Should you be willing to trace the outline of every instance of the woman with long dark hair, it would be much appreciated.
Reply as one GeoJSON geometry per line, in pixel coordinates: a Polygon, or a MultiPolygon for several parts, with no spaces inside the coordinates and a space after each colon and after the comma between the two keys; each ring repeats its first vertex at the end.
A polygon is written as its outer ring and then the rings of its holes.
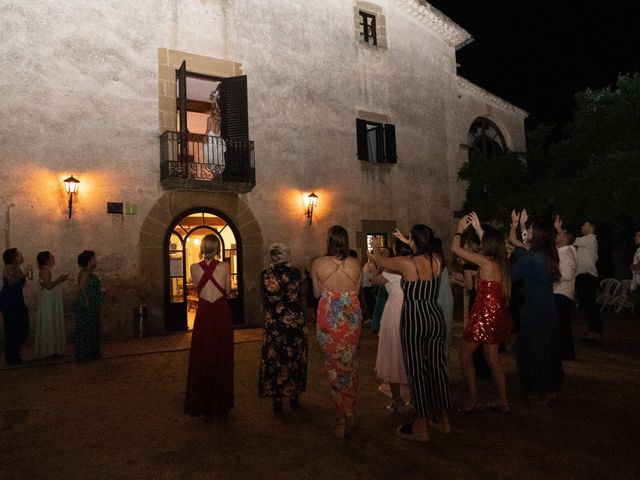
{"type": "Polygon", "coordinates": [[[339,225],[333,225],[329,230],[327,240],[327,255],[315,259],[312,265],[311,272],[315,297],[319,299],[317,314],[317,339],[324,353],[330,388],[336,405],[337,420],[332,433],[339,438],[344,438],[348,425],[354,425],[355,421],[354,411],[356,400],[358,371],[357,366],[357,352],[362,323],[362,314],[358,296],[361,284],[361,263],[355,258],[350,256],[348,234],[345,228],[339,225]]]}
{"type": "Polygon", "coordinates": [[[29,332],[29,318],[28,309],[25,303],[23,291],[27,279],[32,277],[32,268],[28,265],[24,272],[21,266],[24,261],[23,254],[16,248],[11,248],[4,251],[2,258],[4,263],[2,288],[0,292],[0,310],[3,316],[4,322],[5,352],[5,361],[7,365],[22,364],[21,350],[25,343],[29,332]]]}
{"type": "Polygon", "coordinates": [[[66,339],[63,300],[62,290],[60,285],[69,278],[68,272],[54,278],[52,270],[56,263],[55,256],[48,251],[43,251],[38,253],[36,258],[39,269],[39,278],[40,290],[38,298],[35,339],[35,358],[44,358],[56,355],[64,355],[66,348],[66,339]]]}
{"type": "Polygon", "coordinates": [[[413,225],[409,239],[397,231],[396,236],[410,245],[413,255],[405,257],[384,258],[375,252],[373,258],[379,266],[399,272],[402,276],[404,297],[401,325],[401,335],[407,372],[417,417],[413,423],[400,426],[397,430],[397,434],[404,439],[422,442],[429,442],[429,423],[446,433],[451,431],[448,415],[448,411],[451,407],[451,402],[445,352],[446,328],[444,316],[437,302],[439,279],[442,268],[442,259],[433,252],[433,232],[428,226],[421,224],[413,225]]]}
{"type": "Polygon", "coordinates": [[[96,253],[91,250],[85,250],[77,256],[77,262],[80,269],[77,279],[79,294],[76,303],[76,315],[74,339],[75,347],[75,359],[79,361],[94,358],[101,358],[101,311],[102,299],[104,292],[99,279],[94,272],[97,267],[96,253]]]}
{"type": "Polygon", "coordinates": [[[463,333],[463,342],[458,352],[468,390],[468,396],[464,406],[456,412],[460,415],[466,415],[483,411],[476,383],[476,371],[473,359],[474,352],[482,343],[484,350],[484,354],[497,390],[497,402],[491,406],[503,413],[510,413],[511,408],[507,398],[505,375],[498,353],[499,345],[507,339],[511,332],[511,322],[508,312],[507,301],[510,290],[510,280],[507,255],[504,235],[495,228],[488,226],[482,227],[476,213],[472,213],[462,218],[453,237],[451,246],[452,252],[461,258],[478,266],[479,268],[476,300],[472,308],[471,317],[463,333]],[[481,241],[481,253],[474,253],[462,247],[461,238],[464,231],[471,224],[481,241]]]}
{"type": "Polygon", "coordinates": [[[527,231],[529,250],[524,249],[516,237],[517,221],[512,221],[509,237],[510,242],[517,246],[512,255],[516,255],[512,276],[514,282],[521,281],[521,291],[524,297],[520,315],[520,323],[516,345],[516,352],[521,384],[524,393],[531,402],[537,405],[544,405],[550,400],[556,398],[563,380],[563,373],[552,284],[560,277],[558,253],[555,243],[555,230],[551,222],[541,220],[532,222],[527,231]]]}

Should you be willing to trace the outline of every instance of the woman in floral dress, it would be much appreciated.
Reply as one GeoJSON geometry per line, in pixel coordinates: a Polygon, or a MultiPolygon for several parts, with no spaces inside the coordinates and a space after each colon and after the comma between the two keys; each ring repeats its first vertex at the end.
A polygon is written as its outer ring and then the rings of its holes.
{"type": "Polygon", "coordinates": [[[259,380],[259,396],[264,397],[273,397],[273,411],[280,412],[283,408],[283,397],[288,397],[292,409],[298,408],[299,393],[305,391],[307,374],[307,330],[303,308],[300,303],[302,280],[300,270],[289,265],[290,251],[286,244],[276,243],[269,247],[272,265],[262,272],[262,290],[267,307],[264,329],[259,380]]]}
{"type": "Polygon", "coordinates": [[[356,403],[357,381],[357,350],[361,332],[362,314],[358,297],[361,284],[361,266],[357,259],[349,256],[349,241],[347,232],[342,226],[336,225],[329,229],[326,255],[318,258],[313,263],[311,271],[315,298],[319,298],[317,314],[317,339],[324,353],[330,388],[336,405],[337,420],[332,432],[337,438],[345,438],[347,426],[355,424],[354,409],[356,403]]]}

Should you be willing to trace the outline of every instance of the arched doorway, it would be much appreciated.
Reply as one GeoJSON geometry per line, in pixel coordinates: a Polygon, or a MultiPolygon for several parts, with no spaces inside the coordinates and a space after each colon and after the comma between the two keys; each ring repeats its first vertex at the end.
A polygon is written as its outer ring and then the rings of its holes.
{"type": "Polygon", "coordinates": [[[243,325],[245,321],[243,311],[243,277],[237,273],[242,271],[242,246],[239,231],[235,225],[226,215],[214,209],[204,207],[191,209],[181,213],[171,222],[165,236],[163,252],[165,260],[165,299],[166,329],[170,331],[192,329],[198,300],[196,287],[191,280],[190,265],[199,262],[200,243],[205,235],[214,234],[221,240],[224,261],[229,262],[231,273],[231,291],[229,297],[229,303],[235,325],[243,325]]]}

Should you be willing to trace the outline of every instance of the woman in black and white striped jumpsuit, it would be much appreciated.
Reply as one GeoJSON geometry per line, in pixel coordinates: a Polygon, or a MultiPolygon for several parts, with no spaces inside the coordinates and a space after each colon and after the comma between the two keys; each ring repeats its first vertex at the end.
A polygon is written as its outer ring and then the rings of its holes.
{"type": "Polygon", "coordinates": [[[414,256],[385,259],[376,256],[375,260],[383,267],[399,271],[403,277],[404,300],[401,327],[401,331],[406,367],[417,417],[414,423],[399,427],[396,433],[403,438],[421,442],[429,441],[428,426],[431,419],[431,425],[447,433],[450,432],[447,410],[452,407],[447,371],[445,350],[446,328],[444,317],[437,303],[439,276],[441,269],[441,258],[431,253],[431,242],[434,235],[429,227],[418,224],[411,229],[411,238],[407,239],[398,232],[396,236],[407,241],[414,251],[414,256]]]}

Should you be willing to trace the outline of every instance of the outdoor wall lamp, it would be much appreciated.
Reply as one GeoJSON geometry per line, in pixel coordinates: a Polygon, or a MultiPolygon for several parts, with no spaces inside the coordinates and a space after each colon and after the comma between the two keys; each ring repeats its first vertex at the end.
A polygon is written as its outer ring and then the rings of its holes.
{"type": "Polygon", "coordinates": [[[318,197],[315,193],[314,194],[313,192],[306,197],[305,198],[305,202],[306,206],[305,213],[309,220],[309,225],[313,224],[312,223],[313,210],[317,203],[318,197]]]}
{"type": "Polygon", "coordinates": [[[75,178],[72,174],[71,176],[67,178],[63,181],[65,185],[65,190],[69,197],[68,203],[69,217],[71,219],[72,215],[73,195],[76,194],[80,181],[75,178]]]}

